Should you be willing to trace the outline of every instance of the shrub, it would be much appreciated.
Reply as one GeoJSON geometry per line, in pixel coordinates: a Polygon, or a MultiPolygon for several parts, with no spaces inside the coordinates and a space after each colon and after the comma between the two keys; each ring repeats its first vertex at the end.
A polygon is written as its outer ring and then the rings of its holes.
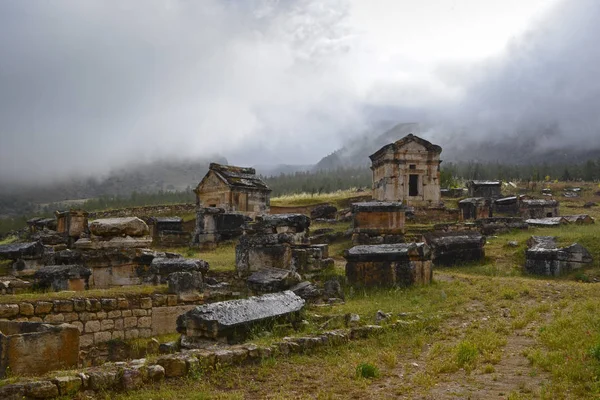
{"type": "Polygon", "coordinates": [[[366,363],[362,363],[358,365],[356,369],[356,373],[357,377],[368,378],[375,378],[379,376],[379,371],[377,367],[372,365],[373,364],[366,363]]]}

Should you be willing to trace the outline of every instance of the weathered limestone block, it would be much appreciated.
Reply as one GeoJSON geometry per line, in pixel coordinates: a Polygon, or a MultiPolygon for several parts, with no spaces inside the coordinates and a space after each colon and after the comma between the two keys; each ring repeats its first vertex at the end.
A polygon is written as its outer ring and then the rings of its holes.
{"type": "Polygon", "coordinates": [[[431,255],[429,247],[423,243],[400,243],[398,244],[370,245],[356,246],[344,252],[344,256],[347,261],[346,268],[346,276],[350,284],[361,286],[407,286],[415,284],[429,284],[432,278],[431,255]]]}
{"type": "Polygon", "coordinates": [[[251,220],[249,216],[234,212],[226,212],[224,208],[209,207],[204,208],[198,208],[196,212],[196,225],[194,233],[192,237],[192,244],[197,245],[203,248],[214,248],[219,242],[236,238],[243,234],[245,224],[251,220]]]}
{"type": "Polygon", "coordinates": [[[514,217],[493,217],[489,218],[480,218],[474,221],[479,230],[484,235],[493,235],[501,233],[507,233],[513,230],[527,230],[529,226],[522,218],[514,217]]]}
{"type": "Polygon", "coordinates": [[[529,273],[538,275],[553,276],[558,276],[569,272],[575,269],[583,268],[590,265],[594,261],[588,250],[579,244],[575,243],[567,247],[559,248],[556,242],[557,237],[543,236],[532,236],[527,243],[529,247],[526,251],[526,255],[525,270],[529,273]]]}
{"type": "Polygon", "coordinates": [[[149,235],[149,229],[147,224],[142,220],[136,217],[127,217],[123,218],[114,218],[98,219],[90,223],[89,226],[90,231],[93,235],[105,237],[116,236],[126,236],[137,237],[149,235]]]}
{"type": "Polygon", "coordinates": [[[74,243],[74,248],[82,250],[93,250],[110,249],[133,248],[146,248],[152,245],[152,238],[149,236],[141,236],[133,237],[129,236],[121,237],[117,236],[111,237],[101,237],[81,238],[74,243]]]}
{"type": "Polygon", "coordinates": [[[15,243],[0,245],[0,260],[5,259],[17,260],[23,258],[29,259],[40,258],[43,256],[45,249],[44,245],[39,242],[29,242],[27,243],[15,243]]]}
{"type": "Polygon", "coordinates": [[[399,243],[403,242],[404,228],[406,216],[406,208],[401,202],[384,202],[373,201],[352,204],[353,226],[353,244],[360,244],[389,243],[399,243]]]}
{"type": "Polygon", "coordinates": [[[311,222],[309,217],[303,214],[270,214],[265,215],[257,216],[255,224],[249,224],[250,231],[251,230],[265,234],[270,233],[302,233],[308,231],[311,222]]]}
{"type": "Polygon", "coordinates": [[[475,220],[483,218],[488,218],[492,217],[493,208],[492,207],[491,199],[486,197],[472,197],[459,201],[458,206],[460,210],[460,220],[469,220],[473,219],[475,220]]]}
{"type": "Polygon", "coordinates": [[[296,318],[305,304],[304,300],[290,291],[251,297],[246,299],[226,301],[199,306],[180,316],[177,320],[177,331],[182,334],[182,345],[189,345],[199,339],[225,339],[231,343],[243,338],[251,329],[261,323],[280,318],[296,318]]]}
{"type": "Polygon", "coordinates": [[[34,277],[37,285],[41,288],[51,288],[55,291],[69,290],[74,291],[81,291],[89,288],[89,278],[91,275],[91,270],[80,265],[55,265],[51,266],[45,266],[35,272],[34,277]]]}
{"type": "Polygon", "coordinates": [[[53,325],[31,322],[20,322],[0,320],[0,377],[5,377],[7,368],[15,375],[39,375],[52,370],[76,367],[78,362],[79,352],[79,331],[77,327],[67,324],[53,325]]]}
{"type": "Polygon", "coordinates": [[[328,244],[318,244],[306,245],[302,244],[292,246],[292,269],[302,274],[319,271],[332,267],[334,264],[334,260],[328,257],[328,244]]]}
{"type": "Polygon", "coordinates": [[[57,386],[59,391],[59,395],[64,396],[72,396],[76,394],[80,390],[82,386],[82,380],[80,376],[58,376],[51,380],[57,386]]]}
{"type": "Polygon", "coordinates": [[[168,287],[168,293],[172,294],[176,294],[184,301],[200,297],[198,292],[202,290],[203,284],[202,274],[196,270],[192,272],[176,272],[169,274],[167,279],[168,287]]]}
{"type": "Polygon", "coordinates": [[[311,219],[336,219],[337,211],[337,207],[330,204],[323,204],[317,206],[311,210],[311,216],[310,214],[311,219]]]}
{"type": "Polygon", "coordinates": [[[323,291],[315,286],[315,285],[308,281],[303,281],[305,282],[301,282],[290,288],[290,290],[300,297],[307,301],[312,301],[317,300],[323,296],[323,291]]]}
{"type": "Polygon", "coordinates": [[[525,222],[530,226],[549,227],[553,227],[568,224],[569,222],[563,217],[549,217],[547,218],[527,219],[525,222]]]}
{"type": "Polygon", "coordinates": [[[0,294],[16,294],[25,292],[29,291],[32,287],[32,283],[21,279],[8,276],[10,277],[3,277],[0,283],[0,294]]]}
{"type": "Polygon", "coordinates": [[[290,270],[274,268],[264,268],[253,273],[247,280],[247,284],[250,290],[259,293],[269,293],[283,291],[300,282],[301,278],[300,275],[290,270]]]}
{"type": "Polygon", "coordinates": [[[196,272],[202,274],[202,275],[207,273],[209,269],[209,265],[206,261],[198,259],[172,258],[157,257],[153,259],[150,265],[150,274],[151,278],[154,282],[163,284],[167,283],[167,279],[170,274],[177,272],[196,272]]]}
{"type": "Polygon", "coordinates": [[[433,264],[437,266],[449,266],[462,264],[483,259],[485,255],[484,246],[486,242],[486,238],[478,232],[472,231],[465,231],[461,232],[445,232],[429,233],[424,235],[424,240],[431,248],[433,264]]]}

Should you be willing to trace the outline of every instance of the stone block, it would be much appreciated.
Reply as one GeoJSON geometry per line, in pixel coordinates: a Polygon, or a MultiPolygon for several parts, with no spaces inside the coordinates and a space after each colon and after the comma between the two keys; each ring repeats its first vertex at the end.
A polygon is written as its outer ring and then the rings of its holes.
{"type": "Polygon", "coordinates": [[[125,330],[125,338],[126,340],[135,339],[139,337],[139,330],[137,329],[128,329],[130,330],[125,330]]]}
{"type": "Polygon", "coordinates": [[[93,235],[105,237],[122,236],[131,236],[136,237],[148,235],[149,231],[148,225],[142,220],[136,217],[128,217],[124,218],[114,218],[98,219],[90,223],[89,226],[90,231],[93,235]]]}
{"type": "Polygon", "coordinates": [[[178,299],[177,295],[167,295],[167,305],[170,306],[176,306],[178,303],[178,299]]]}
{"type": "Polygon", "coordinates": [[[145,328],[143,329],[139,329],[139,337],[142,338],[148,338],[152,336],[152,330],[150,329],[145,328]]]}
{"type": "Polygon", "coordinates": [[[121,312],[123,317],[131,317],[133,315],[132,310],[128,310],[130,309],[126,310],[122,310],[122,312],[121,312]]]}
{"type": "Polygon", "coordinates": [[[63,323],[65,320],[64,315],[62,314],[49,314],[44,317],[44,323],[55,324],[63,323]]]}
{"type": "Polygon", "coordinates": [[[94,344],[94,337],[93,333],[89,333],[91,334],[86,334],[80,335],[80,346],[83,348],[91,346],[94,344]]]}
{"type": "Polygon", "coordinates": [[[109,319],[106,319],[101,321],[101,326],[100,330],[103,331],[111,330],[114,329],[115,325],[114,321],[109,319]]]}
{"type": "Polygon", "coordinates": [[[117,299],[111,298],[104,298],[99,300],[101,301],[102,309],[106,311],[110,311],[114,310],[118,308],[118,304],[117,299]]]}
{"type": "Polygon", "coordinates": [[[285,318],[291,319],[295,318],[304,305],[305,301],[290,291],[269,294],[238,300],[234,300],[203,305],[195,308],[180,316],[177,320],[177,331],[183,334],[182,340],[187,339],[189,343],[199,339],[212,339],[225,338],[230,342],[235,342],[244,338],[249,331],[258,324],[274,319],[285,318]]]}
{"type": "Polygon", "coordinates": [[[53,303],[49,302],[41,301],[39,301],[35,303],[35,313],[36,315],[40,315],[47,314],[51,312],[53,308],[53,303]]]}
{"type": "Polygon", "coordinates": [[[82,322],[78,321],[72,321],[74,322],[70,322],[70,324],[77,327],[80,333],[82,333],[84,329],[84,326],[82,322]]]}
{"type": "Polygon", "coordinates": [[[188,371],[188,367],[185,358],[181,356],[177,355],[170,355],[166,356],[162,356],[157,359],[156,363],[164,368],[165,377],[169,378],[180,377],[185,376],[188,371]]]}
{"type": "Polygon", "coordinates": [[[77,376],[59,376],[52,379],[52,382],[58,387],[59,395],[62,396],[74,396],[81,389],[82,385],[82,381],[81,377],[77,376]]]}
{"type": "Polygon", "coordinates": [[[94,343],[97,344],[106,342],[112,339],[112,333],[107,331],[103,332],[98,332],[94,333],[94,343]]]}
{"type": "Polygon", "coordinates": [[[132,315],[138,317],[145,316],[147,315],[147,311],[144,309],[136,309],[132,310],[132,315]]]}
{"type": "Polygon", "coordinates": [[[58,397],[59,393],[58,386],[53,383],[53,382],[45,380],[46,381],[40,381],[30,382],[26,384],[25,389],[25,395],[27,398],[42,399],[47,399],[51,398],[58,397]]]}
{"type": "Polygon", "coordinates": [[[73,305],[73,309],[76,313],[77,312],[85,311],[86,307],[86,303],[85,299],[79,298],[75,298],[77,299],[72,299],[73,305]]]}
{"type": "Polygon", "coordinates": [[[53,308],[56,313],[68,312],[72,312],[73,310],[73,303],[69,300],[56,300],[52,303],[54,303],[54,307],[53,308]]]}
{"type": "Polygon", "coordinates": [[[125,332],[122,330],[114,330],[112,333],[112,339],[115,340],[120,340],[124,339],[125,335],[124,336],[125,332]]]}
{"type": "Polygon", "coordinates": [[[101,325],[100,321],[96,320],[92,320],[87,322],[86,321],[84,331],[87,333],[93,333],[97,332],[101,330],[101,325]]]}
{"type": "Polygon", "coordinates": [[[19,313],[20,308],[18,304],[0,304],[0,318],[11,318],[17,316],[19,313]]]}
{"type": "Polygon", "coordinates": [[[141,317],[139,318],[138,319],[137,326],[140,328],[151,328],[152,324],[152,317],[141,317]]]}
{"type": "Polygon", "coordinates": [[[107,313],[104,311],[98,311],[96,314],[96,318],[100,320],[106,319],[107,317],[107,313]]]}
{"type": "Polygon", "coordinates": [[[68,313],[64,313],[63,315],[64,317],[64,321],[70,323],[79,319],[79,317],[78,313],[72,312],[68,313]]]}
{"type": "Polygon", "coordinates": [[[150,381],[157,382],[163,380],[165,376],[165,370],[163,366],[159,365],[150,365],[147,370],[148,374],[148,378],[150,381]]]}
{"type": "Polygon", "coordinates": [[[86,299],[86,311],[93,312],[97,312],[102,310],[102,306],[99,300],[95,299],[86,299]]]}
{"type": "Polygon", "coordinates": [[[188,311],[189,311],[195,307],[195,305],[180,305],[182,306],[162,307],[156,307],[153,309],[152,322],[152,335],[162,335],[174,333],[177,331],[176,321],[179,315],[183,314],[188,311]]]}
{"type": "Polygon", "coordinates": [[[125,318],[124,319],[124,328],[127,329],[132,328],[137,326],[137,317],[127,317],[125,318]]]}
{"type": "Polygon", "coordinates": [[[52,370],[69,368],[77,366],[79,355],[80,338],[78,329],[74,326],[69,324],[53,325],[31,322],[19,322],[0,320],[0,377],[4,377],[7,370],[16,375],[40,375],[52,370]]]}
{"type": "Polygon", "coordinates": [[[129,308],[129,300],[126,298],[118,298],[117,301],[117,305],[120,310],[127,309],[129,308]]]}
{"type": "Polygon", "coordinates": [[[107,314],[107,318],[114,319],[114,318],[118,318],[122,316],[122,312],[119,310],[112,310],[114,311],[109,311],[107,314]]]}
{"type": "Polygon", "coordinates": [[[116,318],[118,319],[114,319],[114,329],[119,330],[123,330],[124,328],[124,322],[123,318],[116,318]]]}
{"type": "Polygon", "coordinates": [[[30,316],[34,315],[34,306],[30,303],[20,303],[19,306],[19,313],[22,315],[26,316],[30,316]]]}
{"type": "Polygon", "coordinates": [[[152,300],[150,297],[140,298],[140,308],[145,309],[151,309],[152,307],[152,300]]]}

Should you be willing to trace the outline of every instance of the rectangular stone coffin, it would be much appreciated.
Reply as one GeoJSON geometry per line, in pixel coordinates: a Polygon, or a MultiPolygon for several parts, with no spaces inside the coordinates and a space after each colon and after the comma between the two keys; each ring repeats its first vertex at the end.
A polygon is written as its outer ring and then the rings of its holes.
{"type": "Polygon", "coordinates": [[[22,258],[31,259],[42,258],[45,248],[40,242],[29,242],[27,243],[16,243],[0,245],[0,260],[5,259],[17,260],[22,258]]]}
{"type": "Polygon", "coordinates": [[[281,234],[245,235],[241,237],[239,243],[236,247],[236,271],[240,277],[247,276],[265,267],[269,268],[292,269],[292,247],[290,243],[295,241],[294,234],[288,233],[281,234]]]}
{"type": "Polygon", "coordinates": [[[79,331],[76,326],[68,324],[54,325],[32,322],[20,322],[4,320],[0,320],[0,377],[5,377],[8,371],[15,375],[38,375],[55,370],[77,367],[79,355],[79,331]]]}
{"type": "Polygon", "coordinates": [[[550,276],[558,276],[569,272],[573,270],[589,266],[593,263],[593,258],[586,248],[576,243],[564,248],[558,248],[555,237],[545,236],[532,236],[527,243],[531,247],[526,250],[526,254],[525,271],[531,274],[550,276]]]}
{"type": "Polygon", "coordinates": [[[238,341],[245,337],[250,330],[258,324],[281,318],[296,318],[306,302],[291,291],[284,292],[275,293],[241,299],[208,304],[197,307],[180,316],[177,320],[177,331],[182,334],[182,344],[191,344],[197,339],[226,340],[230,343],[238,341]]]}
{"type": "Polygon", "coordinates": [[[469,262],[483,259],[485,255],[484,246],[487,239],[478,232],[470,231],[463,231],[461,232],[449,232],[429,233],[424,235],[424,239],[431,249],[433,262],[434,266],[447,266],[458,265],[469,262]]]}
{"type": "Polygon", "coordinates": [[[89,278],[92,272],[87,268],[80,265],[54,265],[50,266],[44,266],[35,272],[34,276],[37,286],[41,288],[51,288],[55,291],[69,290],[74,291],[82,291],[89,288],[89,278]]]}
{"type": "Polygon", "coordinates": [[[369,245],[356,246],[344,252],[344,256],[347,261],[346,268],[346,276],[349,282],[354,285],[367,287],[378,286],[409,286],[415,284],[427,284],[431,282],[432,277],[431,256],[429,247],[424,243],[401,243],[397,244],[369,245]]]}
{"type": "Polygon", "coordinates": [[[404,234],[405,216],[406,208],[401,202],[363,202],[352,204],[353,223],[354,233],[360,233],[385,234],[404,234]]]}

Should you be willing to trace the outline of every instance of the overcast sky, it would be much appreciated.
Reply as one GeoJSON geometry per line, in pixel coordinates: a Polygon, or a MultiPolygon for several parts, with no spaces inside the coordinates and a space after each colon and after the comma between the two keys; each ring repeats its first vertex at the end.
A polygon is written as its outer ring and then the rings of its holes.
{"type": "Polygon", "coordinates": [[[524,125],[569,126],[583,138],[598,137],[597,96],[600,92],[597,78],[600,2],[593,0],[297,0],[212,0],[190,1],[164,0],[113,1],[99,0],[0,0],[0,179],[47,179],[74,173],[102,173],[129,162],[142,162],[157,158],[194,158],[220,154],[237,164],[310,164],[342,145],[345,139],[367,129],[374,109],[387,118],[408,122],[420,117],[432,127],[430,134],[442,141],[468,126],[482,138],[508,120],[513,134],[524,125]]]}

